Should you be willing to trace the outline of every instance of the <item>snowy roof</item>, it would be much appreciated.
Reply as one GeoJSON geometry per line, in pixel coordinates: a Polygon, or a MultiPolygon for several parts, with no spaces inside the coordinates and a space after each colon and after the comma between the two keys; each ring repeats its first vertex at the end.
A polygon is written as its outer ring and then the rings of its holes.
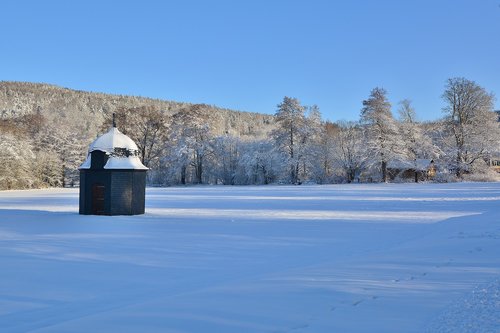
{"type": "Polygon", "coordinates": [[[111,156],[108,160],[104,167],[104,169],[127,169],[144,170],[148,170],[148,168],[142,164],[142,163],[139,158],[140,157],[135,156],[123,157],[117,157],[111,156]]]}
{"type": "Polygon", "coordinates": [[[79,169],[90,169],[91,167],[91,156],[90,152],[87,156],[86,160],[80,165],[79,169]]]}
{"type": "Polygon", "coordinates": [[[108,153],[108,154],[113,152],[115,148],[124,148],[133,151],[137,151],[138,149],[137,145],[127,136],[119,131],[116,127],[112,127],[109,131],[104,134],[96,139],[89,147],[89,153],[95,150],[99,150],[108,153]]]}
{"type": "MultiPolygon", "coordinates": [[[[414,169],[415,167],[415,161],[401,160],[393,160],[388,162],[388,168],[395,169],[414,169]]],[[[434,160],[428,159],[417,159],[416,162],[416,169],[419,170],[427,170],[430,166],[433,161],[434,160]]]]}
{"type": "Polygon", "coordinates": [[[143,165],[136,153],[138,149],[137,145],[127,136],[119,131],[116,127],[112,127],[109,131],[96,139],[90,146],[87,158],[78,169],[90,169],[92,165],[91,160],[91,152],[98,150],[104,152],[108,157],[107,163],[104,165],[104,169],[124,169],[147,170],[149,169],[143,165]],[[129,153],[125,154],[129,156],[116,156],[116,149],[126,149],[129,153]]]}
{"type": "MultiPolygon", "coordinates": [[[[124,157],[120,156],[121,157],[115,156],[109,156],[107,162],[104,166],[104,169],[124,169],[145,170],[149,169],[141,163],[139,157],[135,156],[124,157]]],[[[91,169],[91,154],[89,153],[86,160],[80,165],[79,169],[91,169]]]]}

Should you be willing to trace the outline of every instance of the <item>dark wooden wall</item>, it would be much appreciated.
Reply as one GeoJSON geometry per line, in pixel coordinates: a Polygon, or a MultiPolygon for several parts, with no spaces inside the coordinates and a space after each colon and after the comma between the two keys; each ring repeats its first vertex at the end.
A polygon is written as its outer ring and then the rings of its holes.
{"type": "Polygon", "coordinates": [[[96,184],[101,184],[105,186],[104,209],[103,215],[129,215],[144,214],[145,210],[145,200],[146,170],[118,170],[102,169],[98,170],[88,169],[82,169],[80,172],[80,214],[90,215],[95,214],[93,207],[93,196],[92,187],[96,184]]]}

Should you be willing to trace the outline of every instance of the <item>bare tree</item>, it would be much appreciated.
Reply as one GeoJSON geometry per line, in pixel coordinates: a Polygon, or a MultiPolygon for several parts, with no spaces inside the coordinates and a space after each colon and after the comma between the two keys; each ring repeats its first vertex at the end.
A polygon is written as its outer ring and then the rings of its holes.
{"type": "Polygon", "coordinates": [[[213,157],[213,151],[214,137],[211,131],[212,121],[212,116],[210,108],[203,104],[195,104],[184,109],[173,116],[173,122],[174,126],[172,134],[172,139],[177,145],[177,150],[180,151],[178,161],[180,162],[181,178],[181,183],[185,184],[188,170],[188,167],[192,168],[194,175],[194,182],[200,184],[204,182],[205,166],[209,159],[213,157]]]}
{"type": "Polygon", "coordinates": [[[347,182],[349,183],[353,182],[360,173],[365,160],[363,148],[363,132],[359,123],[355,122],[342,121],[338,123],[338,129],[334,137],[335,145],[334,154],[336,163],[345,175],[347,182]]]}
{"type": "MultiPolygon", "coordinates": [[[[149,167],[156,167],[158,163],[158,159],[164,155],[164,146],[168,136],[169,120],[166,113],[152,106],[131,107],[133,108],[121,107],[116,110],[116,117],[119,129],[125,134],[131,137],[137,145],[139,149],[139,156],[143,164],[149,167]]],[[[111,113],[105,122],[102,129],[104,130],[110,127],[112,122],[111,113]]]]}
{"type": "Polygon", "coordinates": [[[245,179],[239,183],[248,184],[269,184],[276,181],[282,166],[280,154],[270,140],[265,139],[256,141],[244,143],[241,154],[241,167],[242,171],[241,178],[245,179]]]}
{"type": "Polygon", "coordinates": [[[225,185],[233,185],[237,184],[237,173],[241,155],[240,148],[241,144],[239,139],[230,135],[226,135],[215,138],[213,146],[214,157],[211,161],[212,173],[213,174],[217,184],[221,183],[225,185]]]}

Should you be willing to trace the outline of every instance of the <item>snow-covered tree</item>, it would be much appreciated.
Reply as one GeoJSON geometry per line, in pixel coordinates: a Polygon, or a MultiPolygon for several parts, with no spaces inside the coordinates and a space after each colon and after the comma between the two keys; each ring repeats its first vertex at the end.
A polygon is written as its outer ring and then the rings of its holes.
{"type": "Polygon", "coordinates": [[[241,165],[243,173],[239,177],[243,176],[246,179],[245,184],[270,184],[276,182],[283,167],[282,155],[276,148],[273,143],[268,140],[257,140],[259,141],[248,142],[244,143],[242,148],[241,165]]]}
{"type": "Polygon", "coordinates": [[[73,119],[61,117],[47,117],[40,107],[36,107],[32,114],[30,113],[6,119],[2,122],[5,132],[13,135],[22,143],[29,146],[36,159],[32,166],[32,175],[37,180],[33,183],[38,187],[51,186],[63,186],[67,184],[75,184],[79,176],[77,168],[85,157],[86,153],[88,139],[86,134],[78,122],[73,122],[73,119]]]}
{"type": "Polygon", "coordinates": [[[451,167],[455,170],[456,176],[460,178],[465,173],[470,172],[475,162],[487,158],[489,154],[492,150],[497,149],[500,138],[498,122],[498,117],[493,111],[493,107],[494,95],[472,81],[464,78],[452,78],[447,81],[445,89],[442,97],[447,104],[443,109],[445,116],[446,131],[451,142],[450,149],[447,154],[450,160],[451,167]]]}
{"type": "Polygon", "coordinates": [[[334,133],[333,139],[335,143],[333,151],[335,164],[340,169],[346,180],[349,183],[353,182],[360,174],[366,159],[363,141],[363,130],[358,122],[346,121],[340,121],[338,124],[338,128],[334,133]]]}
{"type": "Polygon", "coordinates": [[[377,87],[372,90],[369,98],[363,101],[363,107],[361,111],[361,120],[367,127],[367,146],[368,152],[373,158],[372,162],[379,165],[381,173],[382,182],[387,182],[388,177],[387,172],[387,164],[390,160],[397,159],[402,153],[402,149],[400,141],[398,126],[391,113],[391,105],[387,98],[387,93],[385,89],[377,87]]]}
{"type": "Polygon", "coordinates": [[[303,155],[303,144],[301,132],[303,128],[305,120],[305,109],[298,99],[285,96],[282,102],[277,106],[278,108],[275,114],[275,120],[277,125],[277,129],[272,134],[279,151],[283,152],[285,163],[289,171],[288,176],[289,181],[294,184],[299,183],[299,169],[303,155]]]}
{"type": "MultiPolygon", "coordinates": [[[[33,172],[35,176],[38,181],[39,187],[58,187],[63,186],[63,179],[69,178],[65,176],[61,177],[64,173],[64,168],[62,162],[57,154],[50,150],[42,150],[35,153],[36,159],[33,172]]],[[[69,176],[70,182],[74,179],[69,176]]]]}
{"type": "Polygon", "coordinates": [[[237,174],[240,161],[240,142],[238,138],[228,135],[214,138],[213,149],[214,158],[211,161],[211,173],[215,179],[215,183],[221,183],[225,185],[233,185],[238,184],[237,174]]]}
{"type": "Polygon", "coordinates": [[[416,111],[412,105],[410,100],[406,99],[400,102],[398,111],[400,124],[399,126],[401,135],[401,139],[404,146],[404,158],[407,162],[412,163],[413,169],[415,173],[414,178],[415,182],[418,182],[418,171],[419,167],[418,163],[418,159],[423,159],[428,158],[433,159],[437,153],[437,148],[433,145],[430,137],[425,134],[420,123],[417,119],[416,111]]]}
{"type": "Polygon", "coordinates": [[[88,140],[85,139],[85,134],[80,132],[76,127],[68,124],[66,119],[47,122],[38,137],[36,149],[37,153],[42,152],[41,156],[48,152],[51,156],[43,157],[40,162],[44,161],[48,164],[40,167],[48,174],[54,174],[56,170],[60,170],[60,181],[52,184],[57,184],[57,186],[74,186],[77,182],[79,178],[78,167],[84,161],[88,147],[88,140]],[[59,164],[55,163],[55,159],[59,160],[59,164]]]}
{"type": "Polygon", "coordinates": [[[210,110],[206,105],[200,104],[196,104],[182,110],[173,116],[172,120],[173,126],[171,141],[176,144],[177,157],[176,160],[177,164],[175,168],[180,169],[181,177],[181,183],[185,184],[187,181],[188,171],[192,170],[193,175],[192,182],[199,184],[204,183],[205,167],[213,156],[213,149],[214,137],[211,132],[211,117],[210,110]]]}
{"type": "Polygon", "coordinates": [[[20,138],[8,133],[0,133],[0,190],[17,189],[26,189],[38,186],[38,180],[34,171],[35,159],[35,155],[31,146],[28,141],[20,138]]]}
{"type": "Polygon", "coordinates": [[[320,182],[324,179],[323,168],[323,163],[326,157],[322,155],[323,149],[322,144],[325,139],[325,128],[318,105],[312,105],[314,106],[304,108],[307,110],[302,127],[299,132],[300,139],[299,154],[301,163],[299,169],[299,178],[303,181],[311,180],[315,182],[320,182]]]}
{"type": "Polygon", "coordinates": [[[311,152],[307,158],[310,160],[312,177],[316,183],[331,183],[334,172],[334,155],[333,151],[335,148],[335,141],[334,134],[336,130],[336,125],[327,121],[321,123],[321,126],[317,130],[311,152]]]}

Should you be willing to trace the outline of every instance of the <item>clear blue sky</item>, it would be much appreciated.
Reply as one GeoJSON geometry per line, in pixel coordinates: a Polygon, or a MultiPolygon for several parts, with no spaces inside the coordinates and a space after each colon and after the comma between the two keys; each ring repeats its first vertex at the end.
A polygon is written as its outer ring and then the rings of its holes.
{"type": "Polygon", "coordinates": [[[421,120],[439,119],[443,105],[441,97],[446,78],[462,76],[474,81],[500,97],[500,0],[430,0],[274,1],[270,0],[224,1],[104,1],[38,1],[6,0],[0,6],[1,47],[0,52],[0,80],[44,82],[75,89],[144,96],[171,100],[210,104],[234,109],[272,114],[284,96],[298,97],[305,105],[318,104],[324,118],[334,121],[342,119],[358,120],[363,98],[367,98],[372,88],[380,86],[387,90],[395,112],[398,100],[411,98],[421,120]]]}

